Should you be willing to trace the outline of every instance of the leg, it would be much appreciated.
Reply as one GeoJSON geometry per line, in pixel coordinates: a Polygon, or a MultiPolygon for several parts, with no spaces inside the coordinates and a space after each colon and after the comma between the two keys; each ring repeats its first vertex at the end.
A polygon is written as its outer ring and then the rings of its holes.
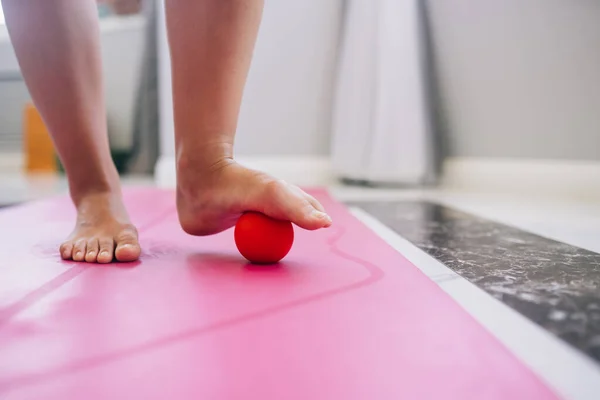
{"type": "Polygon", "coordinates": [[[241,99],[261,16],[263,0],[166,0],[166,12],[172,64],[178,183],[177,196],[179,216],[183,229],[190,234],[203,235],[219,232],[233,225],[241,213],[248,210],[259,211],[276,218],[289,220],[306,229],[316,229],[329,226],[331,221],[317,201],[296,187],[274,179],[262,173],[244,168],[233,161],[233,145],[241,99]]]}
{"type": "Polygon", "coordinates": [[[99,38],[96,4],[95,0],[2,0],[9,31],[22,72],[32,97],[50,131],[67,174],[71,196],[78,212],[75,230],[60,247],[62,258],[91,262],[111,262],[115,256],[120,261],[130,261],[138,258],[140,251],[135,228],[131,225],[126,211],[122,203],[118,175],[111,158],[108,143],[101,73],[99,38]]]}

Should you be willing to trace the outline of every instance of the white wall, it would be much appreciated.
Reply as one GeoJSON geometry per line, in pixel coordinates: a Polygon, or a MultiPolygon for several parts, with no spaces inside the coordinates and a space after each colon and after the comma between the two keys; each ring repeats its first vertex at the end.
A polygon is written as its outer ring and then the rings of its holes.
{"type": "Polygon", "coordinates": [[[600,160],[600,2],[591,0],[428,0],[427,7],[432,29],[436,66],[441,88],[441,100],[447,122],[449,153],[453,156],[482,157],[516,157],[538,159],[561,159],[600,160]]]}
{"type": "MultiPolygon", "coordinates": [[[[445,112],[449,156],[470,157],[600,160],[600,2],[588,0],[501,0],[428,0],[427,5],[443,108],[445,112]]],[[[237,153],[244,155],[326,155],[329,150],[329,114],[342,6],[342,0],[268,0],[243,103],[237,140],[237,153]]],[[[163,114],[164,119],[162,146],[164,154],[174,155],[171,122],[168,71],[162,75],[163,114]]],[[[168,51],[163,41],[161,62],[168,68],[168,51]]]]}
{"type": "MultiPolygon", "coordinates": [[[[339,33],[342,16],[342,0],[267,0],[253,60],[244,96],[236,141],[236,154],[243,155],[324,155],[329,153],[331,102],[339,33]]],[[[159,29],[161,117],[161,153],[165,156],[174,156],[171,86],[168,48],[163,22],[159,29]]]]}

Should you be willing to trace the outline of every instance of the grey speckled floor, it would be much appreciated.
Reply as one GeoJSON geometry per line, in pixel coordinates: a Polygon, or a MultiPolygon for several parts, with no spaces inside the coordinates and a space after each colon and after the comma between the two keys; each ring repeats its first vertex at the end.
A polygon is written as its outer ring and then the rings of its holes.
{"type": "Polygon", "coordinates": [[[356,202],[351,204],[361,208],[411,242],[493,296],[599,362],[600,358],[600,254],[546,238],[433,203],[432,202],[356,202]]]}

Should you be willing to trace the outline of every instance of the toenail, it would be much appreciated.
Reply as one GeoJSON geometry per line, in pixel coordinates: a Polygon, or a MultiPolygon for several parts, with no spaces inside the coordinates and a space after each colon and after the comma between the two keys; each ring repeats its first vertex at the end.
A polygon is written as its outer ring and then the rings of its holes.
{"type": "Polygon", "coordinates": [[[331,218],[325,213],[322,212],[315,209],[315,210],[312,211],[312,214],[315,218],[322,219],[328,222],[328,223],[332,222],[331,218]]]}

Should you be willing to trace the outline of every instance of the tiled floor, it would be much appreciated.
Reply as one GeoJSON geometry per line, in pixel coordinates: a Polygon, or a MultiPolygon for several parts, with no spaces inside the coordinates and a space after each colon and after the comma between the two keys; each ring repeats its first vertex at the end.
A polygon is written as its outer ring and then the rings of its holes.
{"type": "MultiPolygon", "coordinates": [[[[600,391],[600,364],[595,356],[598,337],[596,316],[597,294],[600,290],[600,275],[597,263],[600,251],[600,202],[581,201],[562,195],[555,198],[524,196],[518,193],[508,194],[438,190],[411,191],[362,189],[341,187],[331,189],[337,198],[348,203],[363,204],[354,208],[354,214],[381,236],[433,280],[535,372],[549,383],[559,393],[568,399],[595,399],[600,391]],[[539,266],[543,274],[548,266],[559,275],[558,279],[547,276],[548,291],[552,290],[566,267],[579,275],[591,273],[581,284],[594,297],[584,307],[591,307],[591,313],[580,313],[578,304],[568,304],[573,313],[572,325],[565,332],[566,323],[547,327],[535,319],[536,311],[548,321],[562,318],[561,308],[546,309],[546,314],[536,307],[530,308],[531,302],[517,310],[500,301],[484,287],[486,282],[466,279],[470,273],[485,271],[495,262],[505,266],[520,266],[514,261],[522,261],[521,271],[528,271],[527,265],[539,266]],[[520,251],[502,255],[502,244],[511,238],[527,242],[520,244],[520,251]],[[581,331],[586,331],[588,344],[584,351],[576,350],[581,331]],[[490,242],[487,248],[477,245],[486,240],[499,240],[498,246],[490,242]],[[582,258],[574,257],[567,266],[560,264],[574,254],[581,254],[582,258]],[[491,251],[498,258],[491,262],[483,259],[491,251]],[[469,260],[473,261],[469,271],[459,267],[469,260]],[[455,210],[444,212],[444,205],[455,210]],[[423,206],[423,202],[427,202],[438,206],[423,206]],[[453,239],[452,244],[443,239],[453,239]],[[579,263],[583,259],[591,262],[579,263]]],[[[578,283],[567,280],[565,288],[578,283]]],[[[557,296],[568,303],[570,298],[557,296]]],[[[565,316],[565,323],[571,318],[565,316]]],[[[518,242],[513,247],[519,248],[518,242]]]]}
{"type": "Polygon", "coordinates": [[[596,399],[600,389],[600,368],[594,361],[521,314],[487,293],[400,235],[360,208],[354,208],[354,214],[383,238],[393,247],[416,266],[459,304],[474,318],[487,329],[511,351],[559,393],[564,399],[596,399]]]}
{"type": "Polygon", "coordinates": [[[469,281],[586,354],[600,363],[600,254],[561,242],[553,240],[435,203],[419,201],[365,201],[350,204],[360,208],[415,245],[469,281]]]}
{"type": "Polygon", "coordinates": [[[345,188],[338,196],[354,206],[355,215],[362,220],[425,273],[537,373],[566,398],[595,398],[600,390],[600,365],[597,355],[599,337],[597,308],[600,288],[599,242],[600,236],[600,204],[563,200],[559,201],[478,193],[453,193],[441,191],[391,193],[357,192],[349,193],[345,188]]]}

